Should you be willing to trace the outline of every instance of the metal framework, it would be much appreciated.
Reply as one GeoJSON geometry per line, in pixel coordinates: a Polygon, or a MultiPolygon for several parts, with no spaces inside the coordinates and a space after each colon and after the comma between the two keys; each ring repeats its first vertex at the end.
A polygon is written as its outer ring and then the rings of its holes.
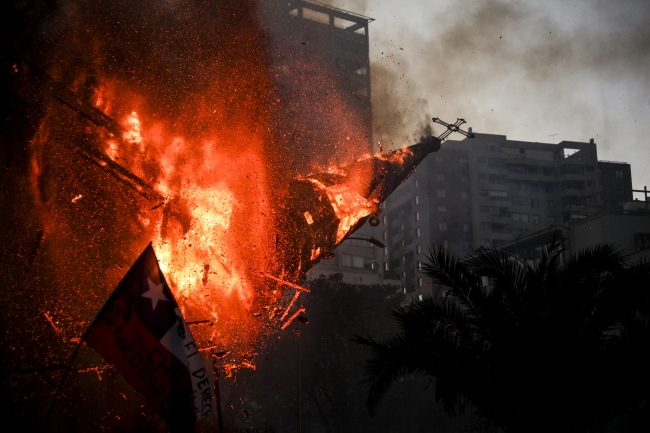
{"type": "Polygon", "coordinates": [[[431,119],[435,123],[445,126],[447,130],[437,137],[441,142],[445,140],[448,136],[455,132],[457,132],[469,138],[475,138],[474,134],[470,131],[471,132],[464,131],[459,127],[467,122],[463,119],[458,117],[456,122],[452,124],[443,121],[439,118],[435,117],[431,119]]]}

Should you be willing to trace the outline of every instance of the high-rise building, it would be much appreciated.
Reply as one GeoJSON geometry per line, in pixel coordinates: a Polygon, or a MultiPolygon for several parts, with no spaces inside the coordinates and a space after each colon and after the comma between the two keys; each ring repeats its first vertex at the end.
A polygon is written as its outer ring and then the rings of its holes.
{"type": "Polygon", "coordinates": [[[596,144],[591,140],[585,143],[564,141],[558,144],[538,143],[509,140],[503,135],[483,134],[475,133],[475,138],[458,141],[447,140],[439,152],[428,157],[405,183],[399,187],[387,201],[380,228],[387,247],[379,261],[385,278],[398,280],[407,293],[427,284],[420,267],[425,255],[431,245],[450,249],[461,256],[482,245],[497,246],[551,226],[563,226],[588,217],[582,212],[576,211],[574,204],[584,202],[592,206],[612,206],[623,209],[625,202],[632,199],[631,173],[629,163],[598,161],[596,144]]]}
{"type": "MultiPolygon", "coordinates": [[[[333,146],[318,147],[318,143],[329,144],[341,133],[333,123],[334,114],[345,115],[352,128],[370,143],[372,134],[372,113],[370,99],[369,24],[374,19],[318,3],[300,0],[272,1],[262,4],[262,14],[270,35],[270,61],[276,76],[280,102],[274,114],[281,126],[276,132],[277,141],[288,149],[304,146],[319,149],[316,153],[287,152],[294,170],[302,174],[315,164],[320,165],[327,163],[333,151],[333,146]]],[[[377,246],[361,239],[348,239],[335,249],[333,258],[324,260],[310,271],[310,277],[326,274],[342,273],[346,283],[371,284],[381,281],[376,255],[377,246]]],[[[377,237],[375,229],[367,224],[353,234],[355,238],[377,237]]]]}
{"type": "Polygon", "coordinates": [[[372,141],[372,128],[371,91],[368,31],[372,18],[318,3],[301,0],[270,0],[259,4],[264,27],[268,34],[268,60],[274,84],[271,108],[276,129],[271,131],[275,134],[275,141],[284,156],[283,163],[294,171],[301,174],[317,165],[323,166],[331,162],[332,156],[351,143],[351,137],[369,146],[372,141]]]}

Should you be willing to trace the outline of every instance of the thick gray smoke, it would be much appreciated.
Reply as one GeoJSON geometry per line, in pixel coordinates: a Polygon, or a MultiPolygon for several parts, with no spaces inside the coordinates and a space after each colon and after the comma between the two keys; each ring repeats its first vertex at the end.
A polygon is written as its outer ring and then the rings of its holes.
{"type": "MultiPolygon", "coordinates": [[[[365,1],[336,1],[334,5],[378,18],[370,26],[373,85],[373,113],[376,137],[401,145],[406,136],[419,136],[418,128],[426,112],[450,121],[463,116],[478,132],[499,133],[530,141],[550,141],[548,134],[559,132],[558,140],[585,140],[594,136],[604,153],[611,152],[614,139],[629,141],[632,147],[650,132],[628,118],[649,114],[648,97],[650,58],[650,4],[641,1],[605,2],[509,2],[498,0],[475,1],[390,3],[365,1]]],[[[619,158],[636,159],[635,154],[619,158]]]]}

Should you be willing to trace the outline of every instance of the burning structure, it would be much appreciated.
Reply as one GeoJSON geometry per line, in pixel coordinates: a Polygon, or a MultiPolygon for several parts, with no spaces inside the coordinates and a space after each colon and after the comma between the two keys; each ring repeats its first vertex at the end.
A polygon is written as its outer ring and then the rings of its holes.
{"type": "Polygon", "coordinates": [[[301,282],[305,280],[307,272],[321,260],[331,258],[336,247],[369,220],[372,225],[378,225],[379,205],[412,173],[415,168],[429,153],[437,151],[440,147],[440,140],[434,137],[428,137],[418,144],[392,152],[362,159],[329,172],[314,173],[292,181],[290,186],[289,205],[286,218],[291,228],[282,234],[282,243],[284,247],[282,253],[283,274],[293,281],[301,282]]]}
{"type": "MultiPolygon", "coordinates": [[[[197,327],[195,334],[200,346],[223,353],[226,371],[255,366],[256,346],[290,315],[285,282],[297,287],[313,265],[331,256],[336,246],[379,213],[378,206],[429,152],[439,149],[439,141],[431,137],[412,147],[376,155],[362,117],[370,114],[356,106],[368,103],[369,81],[367,65],[353,63],[343,52],[328,64],[319,59],[310,63],[304,51],[311,47],[301,32],[274,46],[273,35],[304,13],[306,1],[282,12],[274,22],[271,1],[258,8],[256,2],[226,1],[216,7],[210,2],[198,1],[158,4],[106,1],[88,3],[69,0],[57,8],[49,4],[13,12],[21,30],[6,41],[2,51],[3,125],[2,241],[5,247],[0,267],[7,286],[0,299],[3,309],[2,370],[9,378],[22,371],[40,374],[17,392],[37,399],[45,394],[42,384],[53,380],[49,372],[67,359],[71,345],[144,246],[151,240],[187,321],[215,325],[197,327]],[[302,93],[287,90],[288,77],[306,82],[302,93]],[[349,72],[349,86],[333,79],[339,66],[349,72]],[[307,111],[296,108],[305,101],[305,93],[318,96],[306,104],[313,116],[303,123],[307,111]]],[[[367,18],[335,11],[332,20],[348,19],[346,34],[356,44],[367,43],[367,18]]],[[[106,369],[93,353],[79,354],[79,366],[105,376],[106,369]]],[[[84,420],[66,420],[86,427],[106,415],[102,410],[84,420]]],[[[30,405],[23,416],[38,419],[37,409],[30,405]]],[[[61,430],[77,428],[63,422],[61,430]]],[[[6,399],[18,401],[12,390],[6,399]]]]}

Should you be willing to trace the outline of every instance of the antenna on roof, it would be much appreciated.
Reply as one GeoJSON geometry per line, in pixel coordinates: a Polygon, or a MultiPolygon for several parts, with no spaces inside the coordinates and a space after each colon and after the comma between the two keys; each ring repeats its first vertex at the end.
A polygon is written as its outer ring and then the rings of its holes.
{"type": "Polygon", "coordinates": [[[554,134],[550,134],[549,137],[552,137],[553,141],[553,144],[555,144],[555,136],[559,135],[556,133],[554,134]]]}
{"type": "Polygon", "coordinates": [[[467,122],[461,118],[457,118],[457,121],[453,124],[447,123],[436,117],[432,118],[432,120],[435,123],[441,124],[448,129],[437,138],[442,142],[450,135],[454,132],[460,133],[468,138],[474,138],[475,136],[471,131],[471,127],[469,132],[460,129],[460,126],[467,122]]]}

